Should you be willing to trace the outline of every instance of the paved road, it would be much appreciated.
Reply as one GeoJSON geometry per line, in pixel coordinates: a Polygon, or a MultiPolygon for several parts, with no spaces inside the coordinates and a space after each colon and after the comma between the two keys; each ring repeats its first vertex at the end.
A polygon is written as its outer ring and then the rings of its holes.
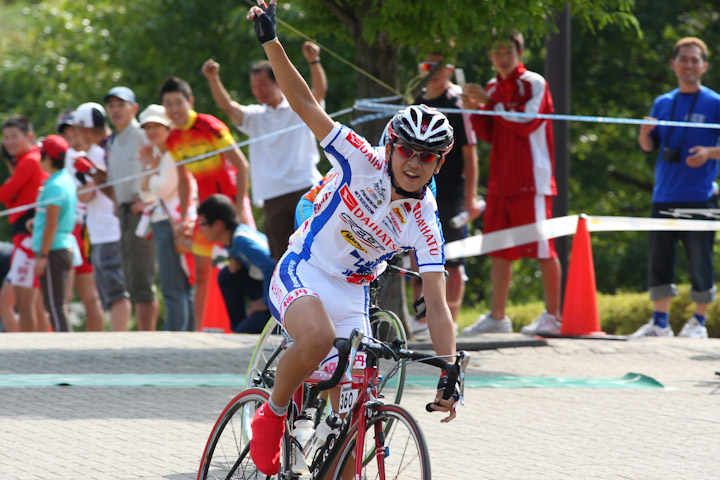
{"type": "MultiPolygon", "coordinates": [[[[440,417],[423,412],[432,391],[418,388],[408,389],[402,403],[417,417],[430,444],[434,479],[720,479],[720,375],[720,338],[703,341],[676,338],[627,341],[549,340],[547,346],[489,350],[473,353],[471,376],[597,377],[618,378],[629,372],[643,373],[661,382],[666,389],[473,388],[466,391],[466,405],[455,422],[440,425],[440,417]]],[[[193,479],[204,444],[217,415],[237,392],[237,388],[121,387],[70,387],[0,388],[0,479],[193,479]]],[[[0,334],[0,376],[9,374],[244,373],[256,337],[185,333],[96,334],[0,334]]],[[[517,341],[519,336],[490,337],[517,341]]],[[[417,369],[410,374],[428,373],[417,369]]]]}

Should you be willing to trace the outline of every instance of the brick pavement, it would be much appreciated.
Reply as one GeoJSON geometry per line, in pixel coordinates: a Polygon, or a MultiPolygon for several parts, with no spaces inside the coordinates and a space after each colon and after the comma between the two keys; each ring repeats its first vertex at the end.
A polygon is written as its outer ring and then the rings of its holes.
{"type": "MultiPolygon", "coordinates": [[[[720,368],[720,338],[701,341],[674,338],[621,342],[582,340],[548,340],[548,346],[481,351],[473,354],[470,375],[502,375],[618,378],[631,371],[649,375],[670,388],[634,390],[610,389],[469,389],[458,420],[441,426],[440,417],[423,412],[431,391],[409,388],[401,403],[417,417],[430,444],[434,478],[549,479],[720,479],[720,378],[713,373],[720,368]]],[[[237,392],[233,388],[80,387],[0,388],[0,471],[0,479],[193,479],[204,444],[218,413],[237,392]]],[[[0,334],[0,374],[35,373],[244,373],[255,337],[186,333],[68,334],[0,334]]],[[[413,368],[409,374],[427,374],[422,368],[413,368]]]]}

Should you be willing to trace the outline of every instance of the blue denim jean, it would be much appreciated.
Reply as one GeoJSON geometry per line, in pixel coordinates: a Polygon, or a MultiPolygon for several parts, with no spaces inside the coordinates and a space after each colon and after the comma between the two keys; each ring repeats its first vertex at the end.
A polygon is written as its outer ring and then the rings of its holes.
{"type": "Polygon", "coordinates": [[[250,277],[246,269],[241,269],[232,274],[226,266],[218,273],[218,284],[224,299],[233,332],[254,334],[261,333],[271,316],[269,309],[256,312],[250,315],[246,315],[246,300],[254,301],[263,297],[263,283],[250,277]]]}
{"type": "Polygon", "coordinates": [[[168,331],[194,331],[194,295],[192,286],[189,284],[188,277],[182,267],[180,255],[176,253],[173,238],[172,226],[168,220],[152,223],[152,228],[157,244],[157,254],[160,285],[166,309],[164,329],[168,331]]]}
{"type": "MultiPolygon", "coordinates": [[[[651,300],[655,301],[677,295],[677,289],[675,283],[675,267],[678,242],[682,242],[689,261],[691,285],[690,299],[696,303],[710,303],[716,298],[716,289],[714,283],[713,246],[715,235],[715,231],[652,231],[650,235],[649,245],[650,251],[648,274],[648,278],[651,300]]],[[[671,216],[660,212],[677,208],[691,208],[698,209],[717,208],[717,202],[711,199],[706,202],[680,203],[671,204],[663,203],[652,203],[652,218],[667,218],[671,216]]],[[[707,217],[694,215],[693,219],[707,219],[707,217]]]]}

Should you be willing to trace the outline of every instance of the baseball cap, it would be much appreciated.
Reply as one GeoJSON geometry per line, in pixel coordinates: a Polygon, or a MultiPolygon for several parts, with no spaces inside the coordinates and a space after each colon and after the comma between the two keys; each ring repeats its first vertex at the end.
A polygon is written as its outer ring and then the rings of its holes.
{"type": "Polygon", "coordinates": [[[52,134],[47,136],[42,140],[40,148],[43,155],[47,155],[53,159],[59,160],[64,158],[65,153],[69,147],[67,141],[61,136],[52,134]]]}
{"type": "Polygon", "coordinates": [[[104,127],[106,124],[106,113],[103,106],[94,102],[88,102],[80,105],[75,112],[74,117],[75,125],[86,128],[91,128],[104,127]]]}
{"type": "Polygon", "coordinates": [[[116,97],[122,100],[132,104],[136,104],[135,94],[130,88],[123,86],[119,86],[111,89],[103,98],[104,103],[108,104],[107,103],[110,97],[116,97]]]}
{"type": "Polygon", "coordinates": [[[74,115],[75,111],[74,110],[67,114],[61,117],[58,121],[56,125],[56,131],[61,134],[62,134],[65,129],[70,126],[74,126],[75,124],[74,119],[74,115]]]}
{"type": "Polygon", "coordinates": [[[143,126],[148,123],[159,123],[169,128],[173,127],[172,123],[167,114],[164,106],[157,104],[151,104],[140,114],[139,119],[141,126],[143,126]]]}

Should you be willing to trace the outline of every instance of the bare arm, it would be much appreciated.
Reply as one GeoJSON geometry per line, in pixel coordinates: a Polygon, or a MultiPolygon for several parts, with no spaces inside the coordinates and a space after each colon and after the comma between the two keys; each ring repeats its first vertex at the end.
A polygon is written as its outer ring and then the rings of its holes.
{"type": "Polygon", "coordinates": [[[213,98],[218,106],[232,121],[236,125],[242,125],[244,118],[241,105],[232,99],[222,83],[219,73],[220,69],[220,64],[209,58],[203,65],[202,73],[206,76],[213,98]]]}
{"type": "Polygon", "coordinates": [[[239,223],[246,223],[249,221],[245,217],[244,203],[248,192],[248,179],[249,165],[248,161],[243,153],[239,148],[235,147],[224,154],[227,159],[236,167],[237,171],[236,186],[237,190],[236,197],[236,211],[239,223]]]}
{"type": "Polygon", "coordinates": [[[53,242],[57,231],[60,212],[60,207],[57,205],[46,205],[46,221],[39,252],[47,255],[50,251],[53,242]]]}
{"type": "Polygon", "coordinates": [[[426,272],[421,274],[422,278],[423,288],[427,311],[428,325],[434,349],[438,355],[453,355],[455,352],[455,344],[454,327],[452,317],[446,301],[446,288],[444,272],[426,272]]]}
{"type": "Polygon", "coordinates": [[[180,203],[181,222],[185,222],[190,202],[191,190],[191,174],[184,165],[177,165],[178,179],[178,192],[180,203]]]}
{"type": "Polygon", "coordinates": [[[320,61],[320,48],[314,43],[308,41],[304,43],[302,51],[304,56],[310,67],[311,77],[311,92],[319,104],[325,99],[328,90],[327,77],[320,61]]]}
{"type": "MultiPolygon", "coordinates": [[[[651,132],[655,129],[655,125],[649,125],[645,124],[640,126],[638,137],[638,143],[642,150],[648,153],[652,152],[655,148],[655,141],[651,136],[651,132]]],[[[646,116],[643,120],[657,120],[652,117],[646,116]]]]}

